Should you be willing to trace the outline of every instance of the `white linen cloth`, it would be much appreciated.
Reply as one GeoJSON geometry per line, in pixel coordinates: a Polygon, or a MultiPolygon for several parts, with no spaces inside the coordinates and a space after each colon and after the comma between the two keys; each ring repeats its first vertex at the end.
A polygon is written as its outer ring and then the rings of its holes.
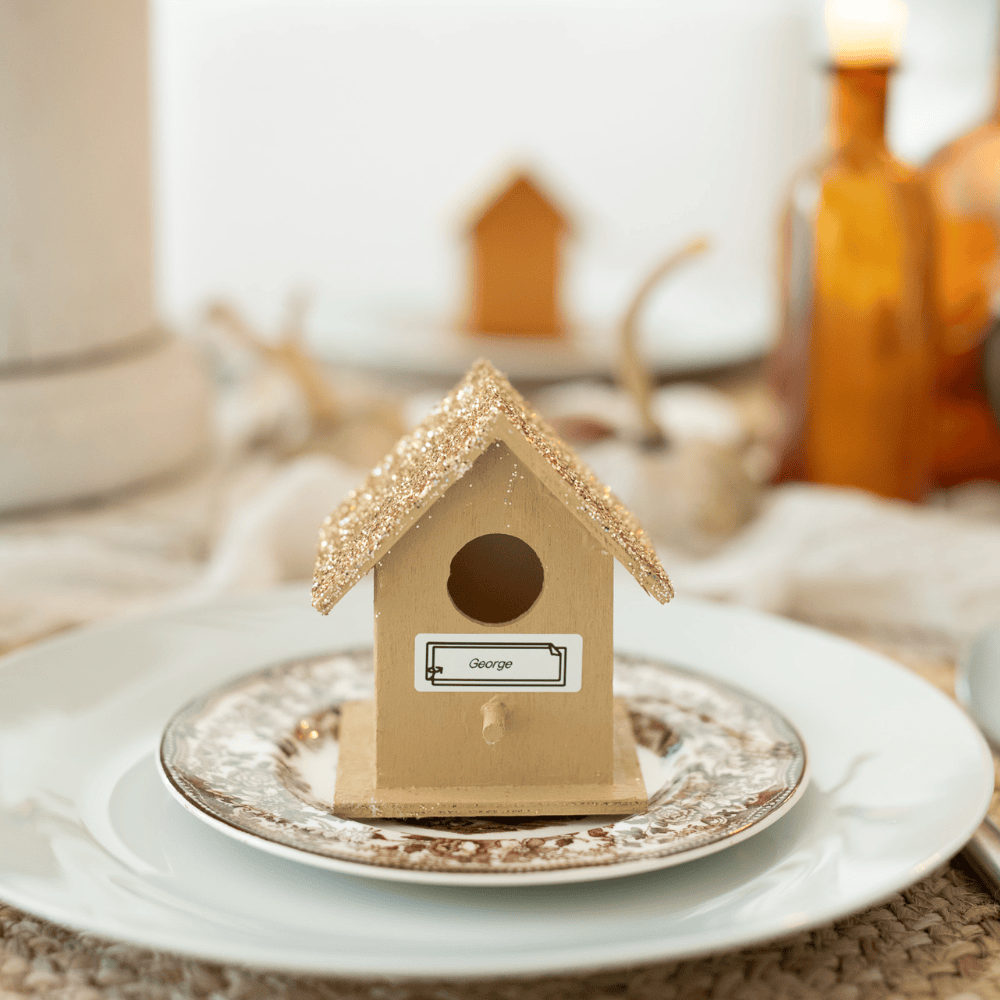
{"type": "Polygon", "coordinates": [[[185,483],[127,497],[103,509],[0,521],[0,653],[80,623],[118,614],[149,610],[162,605],[207,600],[214,596],[258,590],[283,581],[310,578],[315,557],[316,530],[324,515],[358,480],[359,474],[328,457],[307,456],[283,465],[260,459],[226,472],[215,467],[193,473],[185,483]]]}
{"type": "MultiPolygon", "coordinates": [[[[245,446],[261,429],[244,419],[239,442],[227,441],[211,467],[191,472],[184,482],[132,495],[99,508],[0,521],[0,652],[68,627],[107,616],[238,593],[311,577],[317,528],[323,518],[365,475],[327,455],[313,454],[284,463],[245,446]]],[[[701,559],[664,545],[660,554],[678,592],[746,604],[847,632],[952,655],[979,629],[1000,618],[1000,486],[982,483],[953,491],[922,507],[877,499],[861,492],[800,485],[783,486],[768,493],[758,518],[713,555],[701,559]]],[[[606,441],[593,455],[595,470],[629,503],[656,498],[631,496],[649,480],[629,474],[630,448],[621,443],[609,453],[606,441]]],[[[715,400],[697,419],[681,405],[674,433],[718,435],[729,430],[715,400]]],[[[689,390],[675,390],[674,404],[689,390]]],[[[421,404],[410,408],[418,418],[421,404]]]]}
{"type": "Polygon", "coordinates": [[[791,484],[772,491],[759,518],[725,548],[707,559],[693,560],[664,550],[661,555],[679,592],[745,604],[855,635],[944,655],[956,655],[964,643],[984,627],[1000,619],[1000,489],[973,490],[952,499],[952,510],[882,500],[859,491],[791,484]]]}

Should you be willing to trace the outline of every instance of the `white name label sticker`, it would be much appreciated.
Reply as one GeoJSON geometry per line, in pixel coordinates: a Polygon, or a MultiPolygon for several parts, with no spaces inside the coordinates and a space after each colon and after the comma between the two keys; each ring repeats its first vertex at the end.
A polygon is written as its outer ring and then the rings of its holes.
{"type": "Polygon", "coordinates": [[[577,634],[506,634],[493,637],[481,634],[417,634],[415,641],[415,689],[422,692],[451,691],[513,691],[536,692],[551,691],[569,693],[580,691],[582,682],[582,637],[577,634]]]}

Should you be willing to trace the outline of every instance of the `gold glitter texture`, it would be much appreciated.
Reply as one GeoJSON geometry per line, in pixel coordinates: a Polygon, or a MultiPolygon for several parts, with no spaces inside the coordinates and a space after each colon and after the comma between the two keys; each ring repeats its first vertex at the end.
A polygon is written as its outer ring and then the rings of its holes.
{"type": "Polygon", "coordinates": [[[323,522],[312,593],[313,605],[325,615],[356,582],[361,579],[418,518],[471,468],[476,459],[494,442],[501,440],[555,493],[604,549],[616,557],[651,596],[664,603],[673,596],[673,588],[649,538],[628,510],[536,413],[489,361],[478,360],[463,379],[418,426],[408,433],[370,474],[362,487],[352,492],[323,522]]]}

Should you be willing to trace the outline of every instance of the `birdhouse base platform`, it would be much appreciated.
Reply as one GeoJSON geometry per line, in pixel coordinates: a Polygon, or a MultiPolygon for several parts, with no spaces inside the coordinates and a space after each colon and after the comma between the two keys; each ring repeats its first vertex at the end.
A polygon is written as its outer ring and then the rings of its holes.
{"type": "Polygon", "coordinates": [[[334,814],[346,818],[409,818],[438,816],[625,815],[647,811],[647,795],[639,767],[630,719],[625,704],[615,698],[614,713],[614,781],[608,784],[550,785],[512,785],[380,788],[375,783],[375,747],[374,702],[367,701],[342,704],[334,814]]]}

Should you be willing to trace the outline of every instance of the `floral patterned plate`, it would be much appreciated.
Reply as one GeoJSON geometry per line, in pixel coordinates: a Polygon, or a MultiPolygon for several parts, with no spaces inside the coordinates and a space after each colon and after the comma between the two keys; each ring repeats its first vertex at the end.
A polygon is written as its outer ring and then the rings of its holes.
{"type": "Polygon", "coordinates": [[[336,774],[340,702],[372,696],[372,653],[368,649],[294,660],[245,676],[185,705],[167,725],[161,744],[159,768],[170,792],[192,813],[225,834],[269,852],[320,867],[379,878],[466,885],[568,882],[607,878],[667,867],[710,854],[763,830],[791,808],[806,786],[806,756],[800,736],[774,708],[745,692],[699,674],[642,657],[616,656],[614,692],[628,704],[650,804],[647,812],[626,817],[489,818],[363,821],[338,818],[331,811],[336,774]]]}

